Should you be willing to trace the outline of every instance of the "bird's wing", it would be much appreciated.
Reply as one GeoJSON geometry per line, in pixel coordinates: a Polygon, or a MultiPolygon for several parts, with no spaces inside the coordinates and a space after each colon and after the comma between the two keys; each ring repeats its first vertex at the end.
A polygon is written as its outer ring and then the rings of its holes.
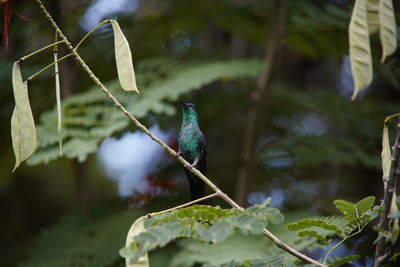
{"type": "Polygon", "coordinates": [[[200,140],[200,156],[201,154],[200,160],[198,165],[199,167],[200,172],[204,175],[206,175],[206,160],[207,156],[206,141],[204,136],[202,133],[200,140]]]}

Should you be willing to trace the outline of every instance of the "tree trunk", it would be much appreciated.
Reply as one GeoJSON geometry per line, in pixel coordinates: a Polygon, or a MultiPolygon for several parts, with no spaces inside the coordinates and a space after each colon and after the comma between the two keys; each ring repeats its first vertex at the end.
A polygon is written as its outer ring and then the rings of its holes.
{"type": "Polygon", "coordinates": [[[256,161],[255,149],[260,138],[261,131],[263,128],[263,123],[265,116],[264,110],[265,110],[266,97],[269,90],[269,85],[271,77],[271,73],[274,67],[275,57],[280,47],[286,22],[286,18],[287,0],[274,0],[274,6],[273,10],[275,15],[272,16],[271,25],[272,32],[266,46],[265,64],[266,64],[265,68],[261,73],[257,81],[256,87],[251,94],[251,105],[247,117],[247,124],[245,130],[241,159],[242,163],[239,170],[236,188],[235,200],[241,205],[245,206],[247,203],[246,199],[250,189],[250,186],[253,182],[254,171],[256,166],[256,161]]]}

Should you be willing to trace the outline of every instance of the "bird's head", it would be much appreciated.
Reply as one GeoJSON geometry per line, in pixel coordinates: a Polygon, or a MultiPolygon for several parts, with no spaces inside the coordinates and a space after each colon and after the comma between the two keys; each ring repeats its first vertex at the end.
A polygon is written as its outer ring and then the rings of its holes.
{"type": "Polygon", "coordinates": [[[197,121],[197,114],[195,109],[195,105],[191,103],[187,103],[180,101],[180,102],[182,106],[183,114],[184,118],[191,119],[196,119],[197,121]]]}
{"type": "Polygon", "coordinates": [[[187,110],[191,109],[195,110],[195,105],[191,103],[187,103],[180,101],[180,102],[182,106],[183,110],[187,110]]]}

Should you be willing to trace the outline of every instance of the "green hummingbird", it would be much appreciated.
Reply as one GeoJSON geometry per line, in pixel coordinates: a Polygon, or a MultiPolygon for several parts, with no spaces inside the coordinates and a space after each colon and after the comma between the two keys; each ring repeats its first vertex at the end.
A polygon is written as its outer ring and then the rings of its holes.
{"type": "Polygon", "coordinates": [[[205,186],[205,182],[192,173],[190,169],[194,167],[200,171],[204,176],[206,173],[206,158],[207,154],[205,137],[199,127],[198,120],[198,116],[194,104],[181,102],[182,106],[182,123],[178,138],[179,155],[192,164],[189,167],[184,169],[189,182],[191,197],[193,201],[204,196],[205,186]]]}

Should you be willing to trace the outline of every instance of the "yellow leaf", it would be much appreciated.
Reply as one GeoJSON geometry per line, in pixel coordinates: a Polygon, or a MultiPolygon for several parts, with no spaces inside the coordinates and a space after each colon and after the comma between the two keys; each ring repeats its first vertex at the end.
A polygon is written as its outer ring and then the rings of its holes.
{"type": "Polygon", "coordinates": [[[356,0],[353,11],[349,27],[350,56],[352,72],[354,81],[354,91],[351,99],[355,99],[360,89],[366,88],[371,82],[373,74],[372,69],[372,62],[370,48],[370,44],[368,27],[367,14],[367,5],[366,0],[356,0]]]}
{"type": "Polygon", "coordinates": [[[381,154],[382,164],[383,177],[384,187],[386,188],[387,181],[388,181],[391,163],[391,153],[389,139],[388,131],[388,127],[385,125],[383,129],[382,142],[382,150],[381,154]]]}
{"type": "Polygon", "coordinates": [[[36,147],[36,131],[32,112],[29,101],[27,83],[23,82],[19,64],[19,62],[15,62],[13,68],[12,80],[15,100],[16,104],[11,119],[11,128],[12,142],[16,160],[15,166],[13,171],[25,160],[32,155],[36,147]]]}
{"type": "Polygon", "coordinates": [[[368,28],[369,34],[372,34],[378,31],[379,29],[379,11],[378,13],[379,7],[379,0],[367,0],[367,10],[368,28]]]}
{"type": "Polygon", "coordinates": [[[121,30],[119,25],[116,20],[111,20],[113,30],[114,34],[115,48],[115,52],[116,62],[119,80],[122,87],[125,91],[135,91],[139,94],[136,84],[134,68],[133,67],[132,56],[128,41],[127,40],[121,30]]]}
{"type": "Polygon", "coordinates": [[[392,0],[381,0],[379,6],[379,12],[380,32],[380,36],[382,47],[382,55],[381,62],[383,63],[386,57],[392,54],[396,51],[397,45],[397,41],[396,24],[395,20],[392,0]]]}
{"type": "MultiPolygon", "coordinates": [[[[145,231],[143,224],[145,219],[148,217],[146,216],[142,216],[133,223],[128,232],[126,242],[126,247],[127,247],[133,242],[133,238],[137,235],[145,231]]],[[[139,258],[137,262],[133,264],[129,262],[131,260],[127,259],[126,260],[126,266],[129,267],[149,267],[150,265],[149,264],[148,255],[147,253],[139,257],[139,258]]]]}

